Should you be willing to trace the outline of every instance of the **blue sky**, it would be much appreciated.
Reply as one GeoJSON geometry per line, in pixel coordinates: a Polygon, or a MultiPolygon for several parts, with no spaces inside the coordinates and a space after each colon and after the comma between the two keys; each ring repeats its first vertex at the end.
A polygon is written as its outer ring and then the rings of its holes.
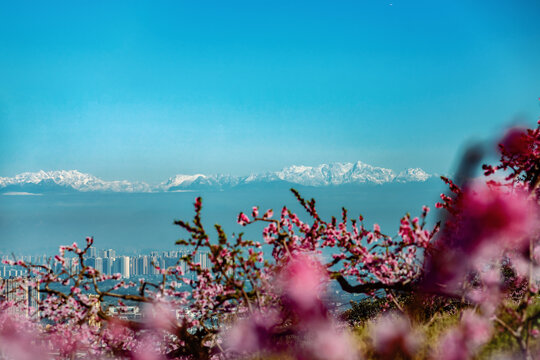
{"type": "Polygon", "coordinates": [[[243,174],[278,169],[286,165],[358,160],[395,169],[419,166],[431,172],[449,172],[462,145],[470,139],[492,137],[517,118],[532,126],[540,114],[540,3],[536,1],[475,1],[360,0],[354,1],[158,1],[136,2],[108,1],[0,2],[0,176],[11,176],[24,171],[76,169],[108,179],[160,181],[174,174],[195,172],[243,174]]]}

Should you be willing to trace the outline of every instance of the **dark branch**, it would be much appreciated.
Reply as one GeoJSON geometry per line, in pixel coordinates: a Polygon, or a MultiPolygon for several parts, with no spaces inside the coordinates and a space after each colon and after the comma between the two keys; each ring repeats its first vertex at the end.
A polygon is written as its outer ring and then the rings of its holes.
{"type": "Polygon", "coordinates": [[[404,283],[397,283],[385,284],[380,282],[372,283],[367,283],[355,285],[351,285],[342,275],[338,275],[334,278],[336,279],[340,285],[343,291],[350,293],[366,293],[375,290],[394,290],[411,292],[416,289],[412,282],[404,283]]]}

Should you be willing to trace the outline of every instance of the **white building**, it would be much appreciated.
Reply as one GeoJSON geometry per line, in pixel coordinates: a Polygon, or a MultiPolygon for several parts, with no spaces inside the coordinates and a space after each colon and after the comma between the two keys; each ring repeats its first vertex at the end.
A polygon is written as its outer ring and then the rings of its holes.
{"type": "Polygon", "coordinates": [[[95,257],[95,264],[94,268],[100,273],[103,273],[103,259],[101,257],[97,257],[96,259],[95,257]]]}
{"type": "Polygon", "coordinates": [[[130,277],[130,258],[127,256],[122,256],[118,259],[120,262],[120,272],[122,276],[122,277],[126,279],[130,277]]]}

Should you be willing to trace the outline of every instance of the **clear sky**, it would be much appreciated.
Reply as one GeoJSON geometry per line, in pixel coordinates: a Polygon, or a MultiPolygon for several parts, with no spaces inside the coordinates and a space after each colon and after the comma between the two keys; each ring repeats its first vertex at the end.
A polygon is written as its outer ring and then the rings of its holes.
{"type": "Polygon", "coordinates": [[[75,169],[108,179],[123,179],[159,182],[174,174],[195,172],[243,174],[278,169],[286,165],[360,160],[375,165],[398,169],[419,166],[430,172],[447,172],[462,144],[469,139],[492,136],[517,117],[532,126],[540,114],[540,2],[520,0],[473,1],[469,0],[423,1],[412,0],[298,1],[66,1],[4,1],[0,3],[0,176],[11,176],[24,171],[75,169]]]}

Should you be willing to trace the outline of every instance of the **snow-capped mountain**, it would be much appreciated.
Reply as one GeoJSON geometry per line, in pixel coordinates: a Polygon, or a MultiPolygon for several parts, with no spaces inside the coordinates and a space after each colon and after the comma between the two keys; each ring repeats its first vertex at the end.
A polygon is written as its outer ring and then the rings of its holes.
{"type": "Polygon", "coordinates": [[[291,166],[275,173],[279,179],[293,183],[309,186],[315,186],[338,185],[356,183],[360,184],[367,183],[381,184],[393,181],[396,176],[393,170],[379,167],[375,167],[359,161],[355,163],[340,163],[322,164],[314,167],[308,166],[291,166]]]}
{"type": "Polygon", "coordinates": [[[420,168],[410,168],[400,172],[394,179],[394,181],[403,183],[406,182],[421,181],[425,181],[431,177],[434,176],[427,173],[423,170],[420,168]]]}
{"type": "Polygon", "coordinates": [[[170,191],[194,189],[215,188],[221,189],[227,187],[232,187],[238,185],[242,178],[228,175],[205,175],[203,174],[187,175],[180,174],[170,178],[165,182],[157,186],[157,190],[170,191]]]}
{"type": "Polygon", "coordinates": [[[6,177],[0,177],[0,191],[14,191],[30,189],[34,191],[77,191],[85,192],[94,191],[129,192],[146,192],[151,191],[151,187],[147,184],[142,182],[130,182],[126,180],[106,181],[89,174],[82,173],[76,170],[45,171],[41,170],[37,172],[26,172],[10,178],[6,177]]]}
{"type": "Polygon", "coordinates": [[[324,186],[333,186],[349,184],[375,184],[423,182],[433,176],[418,168],[410,168],[397,173],[390,169],[369,165],[359,161],[355,163],[333,163],[314,166],[291,166],[275,172],[269,172],[244,176],[193,174],[195,175],[176,175],[157,185],[153,186],[143,182],[131,182],[126,180],[106,181],[92,175],[73,170],[27,172],[11,177],[0,177],[0,192],[29,192],[33,193],[63,191],[73,191],[88,192],[92,191],[113,192],[153,192],[168,191],[214,189],[222,190],[238,186],[263,185],[285,183],[319,187],[324,186]]]}
{"type": "Polygon", "coordinates": [[[359,161],[355,163],[339,163],[323,164],[316,166],[290,166],[276,172],[270,172],[259,174],[253,174],[243,177],[236,177],[225,175],[176,175],[160,185],[160,190],[199,189],[205,187],[226,188],[257,183],[285,182],[307,186],[323,186],[353,184],[382,184],[396,182],[402,183],[409,182],[424,182],[432,176],[419,168],[410,168],[397,173],[390,169],[369,165],[359,161]]]}

